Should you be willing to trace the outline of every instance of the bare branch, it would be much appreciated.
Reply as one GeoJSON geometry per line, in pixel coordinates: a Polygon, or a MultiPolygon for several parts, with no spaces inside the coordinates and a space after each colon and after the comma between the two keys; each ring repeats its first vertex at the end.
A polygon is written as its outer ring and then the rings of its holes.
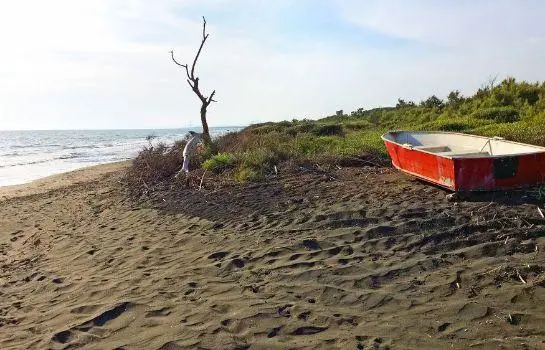
{"type": "Polygon", "coordinates": [[[188,65],[186,64],[182,64],[180,63],[175,59],[173,50],[170,51],[173,62],[178,65],[184,68],[185,68],[186,73],[188,77],[189,78],[190,78],[189,74],[188,65]]]}
{"type": "Polygon", "coordinates": [[[206,34],[205,35],[206,29],[206,20],[204,16],[203,17],[203,40],[205,40],[206,34]]]}
{"type": "Polygon", "coordinates": [[[209,35],[207,34],[206,33],[206,21],[204,15],[203,18],[203,38],[201,42],[200,46],[194,59],[191,69],[191,78],[194,78],[194,73],[197,61],[199,57],[203,47],[209,35]]]}
{"type": "Polygon", "coordinates": [[[170,51],[173,62],[178,65],[182,67],[187,68],[187,64],[182,64],[180,63],[175,59],[173,50],[170,51]]]}
{"type": "Polygon", "coordinates": [[[493,89],[495,84],[498,77],[498,74],[494,75],[496,76],[489,76],[488,80],[488,84],[491,90],[492,89],[493,89]]]}
{"type": "Polygon", "coordinates": [[[214,96],[216,92],[215,89],[208,98],[207,101],[207,105],[208,105],[212,102],[218,102],[212,98],[214,97],[214,96]]]}

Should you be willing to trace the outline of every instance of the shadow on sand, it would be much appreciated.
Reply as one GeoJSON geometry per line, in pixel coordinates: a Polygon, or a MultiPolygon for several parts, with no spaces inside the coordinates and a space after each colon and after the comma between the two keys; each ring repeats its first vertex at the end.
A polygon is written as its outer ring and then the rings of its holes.
{"type": "Polygon", "coordinates": [[[526,204],[541,205],[545,204],[545,186],[508,190],[486,191],[458,192],[454,192],[446,189],[438,185],[416,178],[412,180],[423,185],[432,187],[444,192],[445,196],[454,193],[456,201],[473,202],[493,202],[506,205],[517,205],[526,204]]]}

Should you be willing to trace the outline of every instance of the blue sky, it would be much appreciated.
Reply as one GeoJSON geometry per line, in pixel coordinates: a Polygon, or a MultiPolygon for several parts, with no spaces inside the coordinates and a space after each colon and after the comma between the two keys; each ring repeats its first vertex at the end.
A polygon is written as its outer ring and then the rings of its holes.
{"type": "Polygon", "coordinates": [[[317,118],[342,110],[393,105],[398,98],[421,100],[432,94],[444,96],[456,88],[469,95],[492,76],[541,81],[545,79],[545,27],[541,25],[541,16],[545,11],[545,2],[537,0],[290,0],[81,0],[21,0],[0,2],[0,129],[147,128],[199,126],[199,102],[187,86],[182,72],[170,61],[168,52],[173,48],[179,60],[190,62],[200,41],[202,15],[207,17],[210,36],[197,69],[204,92],[216,89],[218,102],[209,108],[210,125],[243,125],[254,122],[298,118],[317,118]]]}

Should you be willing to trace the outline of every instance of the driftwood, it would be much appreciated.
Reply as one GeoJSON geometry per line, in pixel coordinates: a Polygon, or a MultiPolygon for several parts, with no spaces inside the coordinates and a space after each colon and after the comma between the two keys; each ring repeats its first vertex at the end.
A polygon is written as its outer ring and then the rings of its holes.
{"type": "Polygon", "coordinates": [[[523,284],[527,284],[527,283],[520,274],[517,268],[516,272],[519,279],[523,284]]]}
{"type": "Polygon", "coordinates": [[[205,171],[204,171],[200,181],[199,188],[199,192],[202,188],[202,187],[205,175],[206,175],[206,170],[207,172],[206,168],[205,171]]]}

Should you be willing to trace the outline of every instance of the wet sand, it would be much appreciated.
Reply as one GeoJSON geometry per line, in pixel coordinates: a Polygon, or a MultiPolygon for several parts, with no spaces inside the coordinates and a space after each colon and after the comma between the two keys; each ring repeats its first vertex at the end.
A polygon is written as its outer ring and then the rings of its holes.
{"type": "Polygon", "coordinates": [[[41,180],[33,184],[0,189],[0,348],[5,349],[256,349],[315,348],[364,349],[545,349],[545,222],[536,210],[541,200],[535,190],[478,195],[454,203],[445,200],[446,191],[417,181],[388,168],[354,168],[337,170],[331,177],[316,173],[283,175],[259,184],[234,185],[214,189],[206,187],[201,191],[182,189],[171,193],[159,192],[141,202],[129,199],[121,182],[125,163],[90,168],[41,180]]]}

